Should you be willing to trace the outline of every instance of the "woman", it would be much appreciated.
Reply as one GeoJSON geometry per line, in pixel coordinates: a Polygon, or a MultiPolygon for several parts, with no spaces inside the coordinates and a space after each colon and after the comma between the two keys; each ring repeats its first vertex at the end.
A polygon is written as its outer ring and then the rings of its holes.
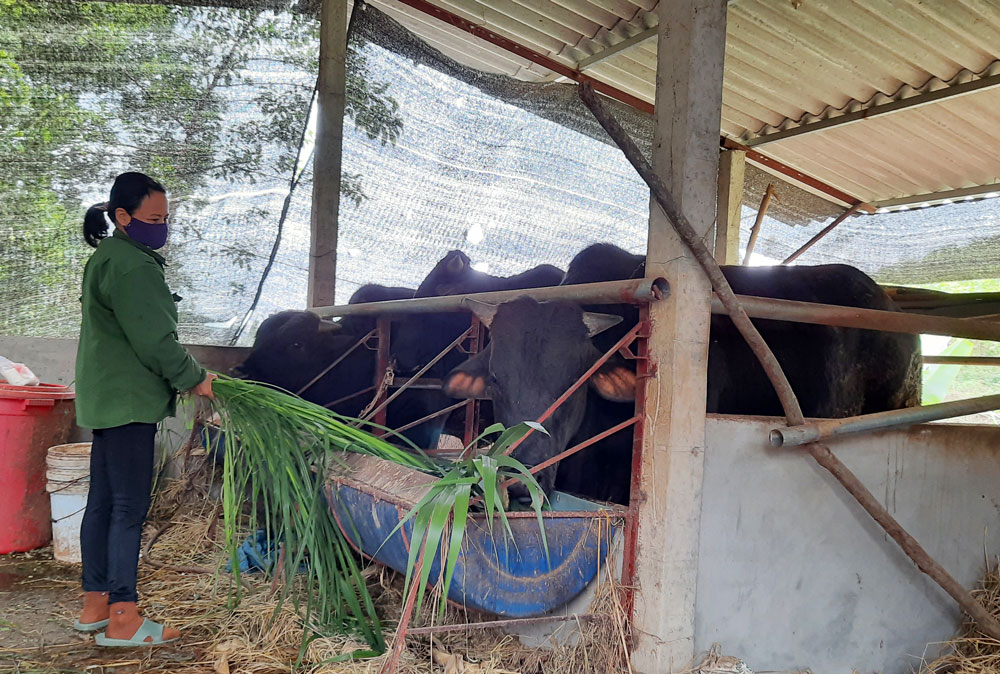
{"type": "Polygon", "coordinates": [[[85,267],[82,294],[82,322],[76,365],[77,425],[93,429],[90,490],[81,530],[84,608],[74,627],[80,631],[93,632],[106,628],[95,640],[101,646],[155,645],[177,640],[179,631],[142,618],[137,610],[137,566],[142,528],[149,505],[153,470],[154,442],[158,422],[175,413],[176,394],[187,391],[211,398],[214,375],[206,373],[178,342],[176,301],[164,281],[164,259],[156,252],[168,239],[168,208],[165,187],[144,174],[132,172],[119,175],[114,182],[108,203],[90,208],[84,219],[84,240],[97,249],[85,267]],[[106,215],[115,228],[109,237],[106,215]]]}

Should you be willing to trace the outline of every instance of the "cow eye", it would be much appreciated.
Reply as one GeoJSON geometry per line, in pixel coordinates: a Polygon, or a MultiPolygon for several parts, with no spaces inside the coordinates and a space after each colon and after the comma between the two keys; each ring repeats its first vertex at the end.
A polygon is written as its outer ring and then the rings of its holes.
{"type": "Polygon", "coordinates": [[[302,348],[302,344],[299,342],[293,342],[292,345],[292,347],[296,349],[300,349],[302,348]]]}

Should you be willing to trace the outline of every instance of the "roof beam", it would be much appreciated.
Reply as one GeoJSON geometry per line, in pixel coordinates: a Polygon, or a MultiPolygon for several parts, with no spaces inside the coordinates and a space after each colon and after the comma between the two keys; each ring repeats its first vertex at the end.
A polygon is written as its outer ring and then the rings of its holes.
{"type": "Polygon", "coordinates": [[[742,142],[749,147],[755,147],[832,128],[838,127],[894,113],[948,100],[1000,86],[1000,74],[998,74],[950,86],[933,91],[852,112],[762,135],[742,142]]]}
{"type": "Polygon", "coordinates": [[[1000,183],[992,183],[990,184],[903,197],[876,202],[871,205],[879,209],[888,209],[916,204],[925,204],[932,205],[932,202],[940,202],[959,199],[992,196],[1000,196],[1000,183]]]}
{"type": "Polygon", "coordinates": [[[656,36],[659,29],[655,26],[613,45],[578,62],[576,67],[578,71],[583,71],[613,56],[638,45],[656,36]]]}

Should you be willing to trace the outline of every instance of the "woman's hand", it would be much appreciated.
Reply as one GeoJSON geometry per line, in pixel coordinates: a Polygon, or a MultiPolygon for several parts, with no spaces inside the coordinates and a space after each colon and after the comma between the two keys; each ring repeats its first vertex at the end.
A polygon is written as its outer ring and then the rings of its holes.
{"type": "Polygon", "coordinates": [[[207,373],[205,379],[191,391],[193,394],[205,397],[214,400],[215,398],[212,388],[212,382],[217,379],[217,375],[213,373],[207,373]]]}

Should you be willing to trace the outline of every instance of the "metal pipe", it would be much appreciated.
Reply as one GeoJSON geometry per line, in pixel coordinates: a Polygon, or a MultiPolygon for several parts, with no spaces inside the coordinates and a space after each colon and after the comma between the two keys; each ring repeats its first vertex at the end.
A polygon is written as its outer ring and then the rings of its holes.
{"type": "Polygon", "coordinates": [[[854,204],[847,209],[824,228],[810,239],[798,249],[786,258],[781,264],[786,265],[791,263],[799,257],[838,226],[851,215],[857,212],[861,208],[861,204],[854,204]]]}
{"type": "MultiPolygon", "coordinates": [[[[741,295],[736,295],[737,299],[750,317],[754,318],[914,334],[933,334],[994,341],[1000,341],[1000,323],[869,309],[741,295]]],[[[716,295],[712,302],[712,314],[727,314],[727,312],[716,295]]]]}
{"type": "Polygon", "coordinates": [[[907,408],[845,418],[825,420],[772,430],[768,436],[773,447],[797,446],[829,438],[858,433],[869,432],[952,418],[1000,409],[1000,394],[925,406],[907,408]]]}
{"type": "Polygon", "coordinates": [[[313,307],[308,310],[322,318],[336,316],[370,316],[384,314],[400,314],[468,311],[467,302],[499,304],[521,297],[530,297],[538,301],[572,301],[590,304],[642,304],[669,296],[669,286],[665,278],[628,280],[530,289],[408,299],[325,307],[313,307]]]}
{"type": "Polygon", "coordinates": [[[938,356],[926,355],[922,357],[924,365],[957,365],[980,366],[1000,366],[1000,357],[972,356],[938,356]]]}
{"type": "Polygon", "coordinates": [[[442,351],[432,360],[411,377],[375,409],[365,416],[364,420],[366,421],[386,409],[388,405],[419,380],[422,375],[424,374],[452,350],[468,337],[471,331],[471,327],[464,332],[442,351]]]}
{"type": "Polygon", "coordinates": [[[311,387],[330,372],[352,353],[375,334],[377,330],[373,330],[353,344],[349,349],[342,354],[326,368],[305,385],[296,392],[296,395],[300,396],[311,387]]]}
{"type": "MultiPolygon", "coordinates": [[[[570,456],[577,453],[618,432],[623,429],[638,423],[643,417],[635,416],[610,428],[530,468],[528,472],[534,475],[570,456]]],[[[517,481],[514,477],[503,484],[503,486],[507,486],[517,481]]]]}
{"type": "Polygon", "coordinates": [[[335,400],[324,404],[323,407],[332,409],[335,406],[341,403],[367,393],[374,391],[378,387],[374,386],[370,386],[366,388],[335,400]]]}
{"type": "Polygon", "coordinates": [[[763,196],[751,231],[746,250],[742,263],[743,266],[749,266],[751,257],[762,226],[763,221],[774,193],[774,183],[769,183],[763,196]]]}
{"type": "Polygon", "coordinates": [[[466,401],[463,400],[438,411],[402,426],[395,430],[396,433],[401,433],[428,421],[448,413],[465,405],[466,401]]]}

